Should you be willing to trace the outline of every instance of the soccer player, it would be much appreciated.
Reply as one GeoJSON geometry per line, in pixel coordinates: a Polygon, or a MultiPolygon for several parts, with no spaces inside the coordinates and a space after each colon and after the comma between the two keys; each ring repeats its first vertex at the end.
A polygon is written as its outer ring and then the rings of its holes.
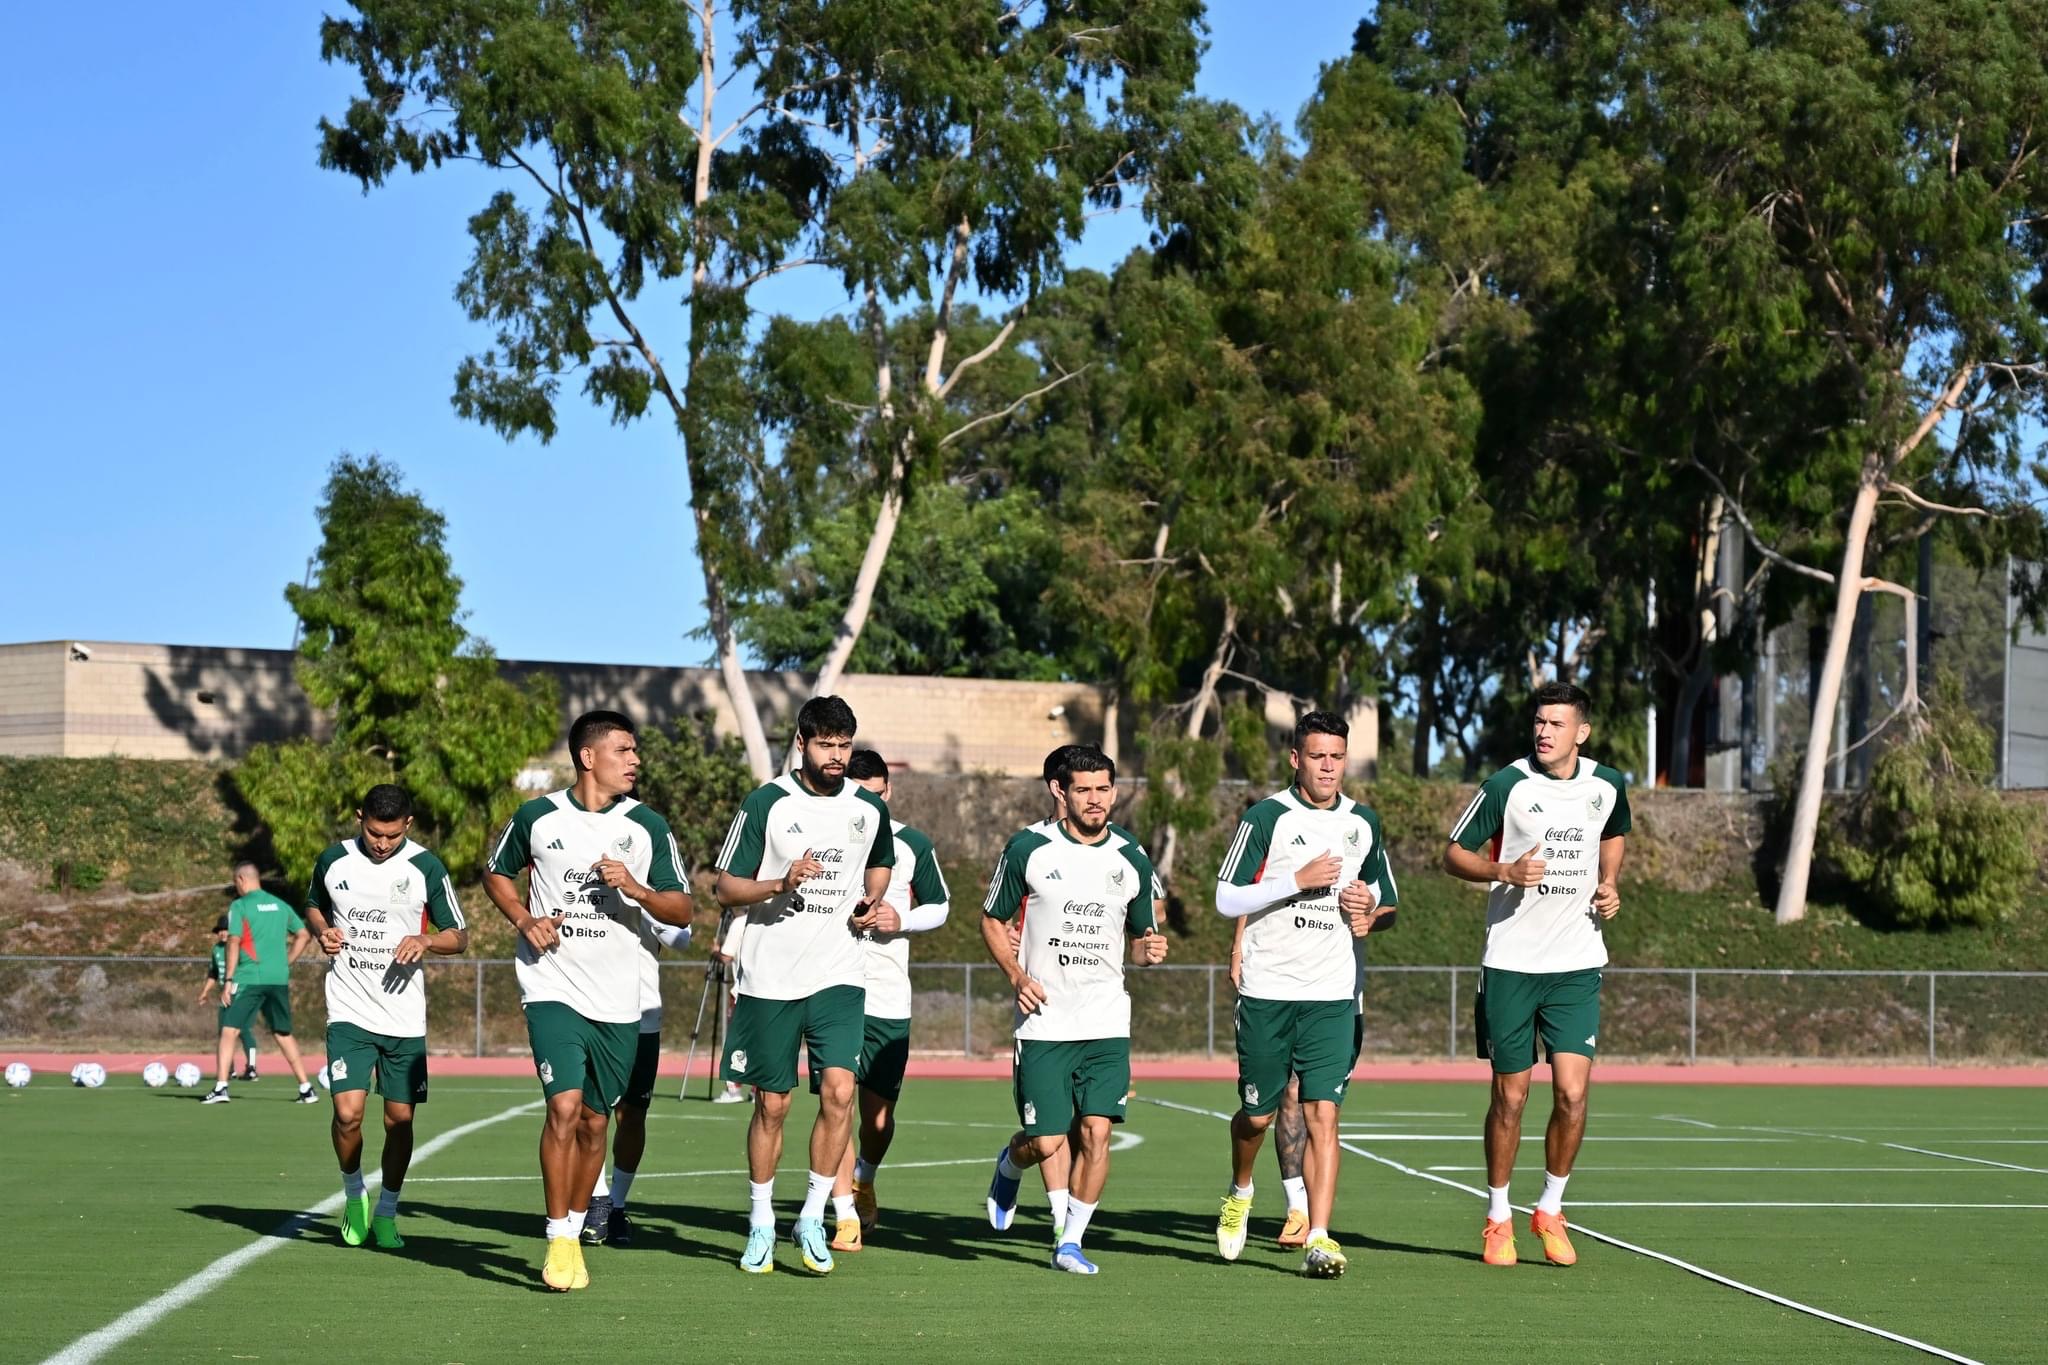
{"type": "Polygon", "coordinates": [[[1146,966],[1164,961],[1169,946],[1154,922],[1152,863],[1134,841],[1110,828],[1109,814],[1115,795],[1115,765],[1096,748],[1076,745],[1062,756],[1054,777],[1067,813],[1051,832],[1033,826],[1011,836],[997,865],[984,906],[983,941],[1017,993],[1013,1087],[1022,1127],[998,1155],[987,1198],[990,1223],[1000,1231],[1012,1225],[1022,1171],[1067,1148],[1071,1123],[1079,1117],[1080,1151],[1072,1157],[1070,1196],[1052,1266],[1065,1272],[1092,1275],[1099,1270],[1083,1253],[1084,1235],[1106,1187],[1111,1126],[1122,1121],[1130,1083],[1130,1001],[1124,987],[1124,961],[1146,966]],[[1012,948],[1008,923],[1023,915],[1022,960],[1012,948]]]}
{"type": "Polygon", "coordinates": [[[723,1072],[728,1081],[755,1086],[755,1106],[748,1130],[749,1234],[740,1268],[751,1273],[772,1273],[775,1236],[773,1189],[800,1046],[808,1049],[809,1069],[818,1076],[819,1112],[810,1136],[807,1193],[791,1234],[806,1268],[829,1274],[834,1263],[822,1221],[849,1140],[855,1081],[864,1042],[866,951],[860,935],[878,927],[895,855],[888,810],[881,798],[845,777],[857,724],[852,708],[835,695],[805,701],[797,716],[801,765],[747,796],[720,851],[716,896],[723,905],[742,910],[726,940],[737,938],[738,983],[723,1072]]]}
{"type": "MultiPolygon", "coordinates": [[[[877,1220],[876,1174],[894,1138],[895,1114],[909,1055],[912,1002],[909,935],[938,929],[949,916],[949,894],[931,841],[923,832],[892,819],[894,861],[888,888],[871,913],[872,927],[865,934],[864,1040],[855,1070],[859,1102],[858,1130],[841,1161],[834,1184],[835,1233],[829,1248],[834,1251],[858,1251],[877,1220]]],[[[892,794],[887,764],[874,750],[858,749],[848,758],[846,777],[887,803],[892,794]]],[[[810,1078],[814,1092],[821,1082],[818,1071],[810,1078]]]]}
{"type": "Polygon", "coordinates": [[[1232,1185],[1222,1202],[1216,1241],[1225,1260],[1237,1260],[1246,1239],[1257,1154],[1291,1077],[1297,1079],[1307,1135],[1304,1169],[1310,1221],[1302,1273],[1311,1278],[1336,1278],[1347,1268],[1343,1251],[1329,1234],[1341,1156],[1337,1119],[1361,1040],[1359,952],[1374,920],[1399,899],[1375,811],[1345,796],[1341,787],[1348,746],[1348,722],[1331,712],[1309,711],[1298,719],[1289,758],[1296,782],[1246,811],[1218,874],[1217,911],[1245,921],[1236,1027],[1240,1108],[1231,1121],[1232,1185]]]}
{"type": "Polygon", "coordinates": [[[261,1014],[299,1084],[294,1103],[311,1104],[319,1102],[293,1037],[289,993],[289,968],[304,952],[312,939],[299,915],[282,900],[262,889],[254,863],[242,862],[232,871],[238,898],[230,905],[221,997],[225,1008],[217,1045],[216,1083],[202,1103],[212,1104],[229,1102],[229,1067],[237,1037],[261,1014]]]}
{"type": "Polygon", "coordinates": [[[305,920],[329,958],[325,984],[328,1023],[326,1051],[333,1106],[331,1133],[343,1183],[342,1241],[356,1247],[372,1236],[379,1249],[403,1248],[396,1221],[399,1198],[414,1148],[414,1108],[428,1099],[424,958],[459,954],[467,948],[467,930],[447,869],[439,857],[410,838],[413,810],[409,793],[394,784],[377,784],[365,794],[357,812],[358,836],[327,848],[316,861],[306,898],[305,920]],[[383,1104],[382,1188],[373,1214],[362,1173],[363,1123],[373,1072],[383,1104]]]}
{"type": "MultiPolygon", "coordinates": [[[[214,927],[214,943],[211,949],[208,973],[198,998],[202,1006],[213,997],[216,987],[226,982],[226,954],[229,935],[228,918],[224,915],[218,918],[214,927]]],[[[244,1067],[230,1072],[230,1078],[251,1081],[258,1079],[255,1061],[256,1053],[256,1038],[252,1027],[246,1024],[239,1029],[239,1051],[244,1059],[244,1067]]],[[[220,1029],[225,1026],[226,1004],[216,1007],[216,1039],[220,1029]]]]}
{"type": "Polygon", "coordinates": [[[639,931],[642,912],[664,924],[688,925],[694,912],[682,860],[666,820],[632,797],[640,765],[634,724],[618,711],[598,710],[580,715],[568,732],[576,774],[572,787],[525,802],[509,821],[484,874],[485,891],[517,931],[516,968],[533,1056],[548,1108],[539,1144],[548,1241],[542,1283],[558,1292],[587,1287],[589,1281],[579,1239],[591,1196],[605,1159],[608,1118],[624,1097],[638,1051],[643,948],[639,931]],[[515,878],[522,869],[528,872],[528,899],[521,903],[515,878]]]}
{"type": "Polygon", "coordinates": [[[666,925],[643,913],[637,931],[645,954],[640,970],[640,1023],[634,1065],[622,1099],[614,1111],[613,1166],[609,1178],[601,1165],[581,1234],[587,1245],[630,1246],[632,1235],[627,1207],[630,1189],[645,1151],[647,1115],[657,1080],[663,1013],[658,961],[662,948],[685,949],[691,938],[691,926],[666,925]]]}
{"type": "MultiPolygon", "coordinates": [[[[1300,1098],[1299,1077],[1291,1074],[1272,1123],[1275,1153],[1288,1210],[1275,1244],[1283,1249],[1305,1248],[1310,1224],[1304,1170],[1307,1141],[1307,1131],[1300,1098]]],[[[1235,921],[1229,975],[1234,991],[1242,992],[1242,953],[1246,920],[1241,917],[1235,921]]],[[[1361,978],[1361,1019],[1363,982],[1361,978]]]]}
{"type": "Polygon", "coordinates": [[[1599,1023],[1601,969],[1608,960],[1601,926],[1621,908],[1617,880],[1632,819],[1622,776],[1580,753],[1590,734],[1587,693],[1573,685],[1553,682],[1533,695],[1533,753],[1490,776],[1452,829],[1443,865],[1453,877],[1490,885],[1480,990],[1475,1003],[1475,1032],[1480,1056],[1491,1060],[1493,1079],[1485,1132],[1489,1205],[1483,1232],[1483,1260],[1490,1265],[1514,1265],[1517,1259],[1508,1196],[1539,1034],[1552,1069],[1552,1109],[1546,1130],[1544,1186],[1530,1222],[1549,1262],[1570,1266],[1576,1259],[1562,1211],[1563,1192],[1585,1132],[1587,1094],[1599,1023]]]}

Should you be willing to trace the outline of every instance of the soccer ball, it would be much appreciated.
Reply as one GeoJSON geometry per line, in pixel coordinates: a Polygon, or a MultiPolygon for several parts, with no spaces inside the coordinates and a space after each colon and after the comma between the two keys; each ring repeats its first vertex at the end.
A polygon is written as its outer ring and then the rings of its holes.
{"type": "Polygon", "coordinates": [[[32,1078],[32,1070],[26,1063],[13,1062],[8,1064],[5,1070],[5,1081],[11,1088],[21,1088],[27,1086],[32,1078]]]}
{"type": "Polygon", "coordinates": [[[82,1077],[88,1063],[82,1062],[75,1064],[70,1070],[69,1075],[71,1082],[75,1085],[83,1085],[82,1077]]]}
{"type": "Polygon", "coordinates": [[[103,1066],[93,1061],[81,1064],[74,1078],[74,1084],[86,1088],[98,1088],[104,1084],[107,1074],[103,1066]]]}
{"type": "Polygon", "coordinates": [[[142,1073],[144,1084],[151,1088],[160,1088],[166,1085],[170,1078],[170,1072],[162,1063],[153,1061],[145,1066],[142,1073]]]}
{"type": "Polygon", "coordinates": [[[186,1062],[179,1065],[173,1074],[178,1086],[185,1088],[191,1088],[199,1084],[202,1078],[202,1074],[198,1066],[190,1062],[186,1062]]]}

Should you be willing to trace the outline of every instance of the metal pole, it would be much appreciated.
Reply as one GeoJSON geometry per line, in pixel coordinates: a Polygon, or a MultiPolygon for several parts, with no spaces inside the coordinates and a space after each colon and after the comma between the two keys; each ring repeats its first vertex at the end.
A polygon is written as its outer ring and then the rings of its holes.
{"type": "Polygon", "coordinates": [[[1216,970],[1214,964],[1210,964],[1207,969],[1206,1053],[1208,1058],[1213,1059],[1215,1054],[1215,1022],[1214,1015],[1216,1000],[1216,970]]]}
{"type": "Polygon", "coordinates": [[[1455,965],[1449,971],[1450,986],[1447,1019],[1447,1060],[1456,1061],[1456,1028],[1458,969],[1455,965]]]}
{"type": "Polygon", "coordinates": [[[1937,977],[1930,971],[1928,980],[1927,1029],[1928,1062],[1931,1066],[1937,1062],[1936,1027],[1936,991],[1937,977]]]}
{"type": "Polygon", "coordinates": [[[1697,1064],[1697,984],[1698,974],[1696,969],[1689,973],[1689,1021],[1688,1060],[1689,1064],[1697,1064]]]}
{"type": "Polygon", "coordinates": [[[719,1006],[712,1012],[713,1024],[711,1054],[711,1062],[707,1072],[707,1101],[715,1097],[718,1092],[722,1063],[723,1049],[722,1045],[723,1029],[729,1002],[725,981],[724,964],[714,963],[709,965],[717,980],[713,990],[719,1006]]]}
{"type": "Polygon", "coordinates": [[[481,1058],[484,1054],[484,1000],[483,993],[484,963],[479,959],[473,963],[474,972],[475,1056],[481,1058]]]}
{"type": "Polygon", "coordinates": [[[972,964],[963,964],[963,1058],[972,1058],[972,964]]]}

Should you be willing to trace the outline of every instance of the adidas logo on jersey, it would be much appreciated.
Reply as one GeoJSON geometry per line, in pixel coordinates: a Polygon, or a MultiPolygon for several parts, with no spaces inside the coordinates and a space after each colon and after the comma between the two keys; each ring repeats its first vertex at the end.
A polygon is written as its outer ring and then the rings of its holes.
{"type": "Polygon", "coordinates": [[[800,823],[792,822],[786,832],[793,834],[799,834],[803,832],[800,823]]]}
{"type": "Polygon", "coordinates": [[[549,843],[546,847],[548,850],[559,851],[565,851],[565,847],[563,841],[558,838],[549,843]]]}
{"type": "Polygon", "coordinates": [[[1292,841],[1292,846],[1305,846],[1307,842],[1304,836],[1298,834],[1292,841]]]}
{"type": "Polygon", "coordinates": [[[1063,880],[1062,873],[1056,868],[1048,872],[1046,878],[1048,880],[1063,880]]]}
{"type": "Polygon", "coordinates": [[[1539,814],[1543,813],[1540,803],[1532,803],[1528,810],[1528,814],[1539,814]]]}
{"type": "Polygon", "coordinates": [[[338,891],[346,891],[350,889],[347,881],[344,880],[336,884],[334,889],[338,891]]]}

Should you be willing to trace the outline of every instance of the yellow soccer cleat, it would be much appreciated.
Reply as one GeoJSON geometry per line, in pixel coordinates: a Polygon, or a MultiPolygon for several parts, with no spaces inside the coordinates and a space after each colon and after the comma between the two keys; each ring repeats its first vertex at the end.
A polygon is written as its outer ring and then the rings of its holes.
{"type": "Polygon", "coordinates": [[[856,1180],[853,1189],[856,1213],[862,1233],[871,1232],[877,1221],[878,1209],[876,1194],[872,1183],[864,1184],[856,1180]]]}
{"type": "Polygon", "coordinates": [[[1518,1260],[1511,1219],[1486,1220],[1483,1232],[1483,1248],[1482,1259],[1485,1264],[1495,1266],[1514,1266],[1518,1260]]]}
{"type": "Polygon", "coordinates": [[[1310,1226],[1309,1217],[1305,1211],[1290,1209],[1283,1227],[1276,1240],[1280,1248],[1294,1248],[1305,1247],[1310,1226]]]}
{"type": "Polygon", "coordinates": [[[364,1245],[370,1232],[372,1205],[367,1195],[351,1197],[345,1196],[341,1228],[341,1238],[345,1244],[352,1247],[364,1245]]]}
{"type": "Polygon", "coordinates": [[[1301,1273],[1308,1278],[1333,1279],[1343,1276],[1347,1265],[1346,1259],[1337,1243],[1326,1234],[1309,1242],[1301,1273]]]}
{"type": "Polygon", "coordinates": [[[580,1252],[580,1244],[575,1237],[549,1238],[547,1254],[541,1275],[544,1284],[550,1289],[561,1292],[587,1287],[589,1282],[580,1252]]]}
{"type": "Polygon", "coordinates": [[[1223,1198],[1216,1233],[1218,1251],[1226,1261],[1234,1262],[1240,1255],[1247,1239],[1248,1219],[1252,1206],[1252,1198],[1227,1195],[1223,1198]]]}
{"type": "Polygon", "coordinates": [[[834,1234],[829,1244],[829,1249],[834,1252],[857,1252],[862,1250],[862,1227],[858,1218],[836,1220],[834,1234]]]}
{"type": "Polygon", "coordinates": [[[1562,1213],[1549,1214],[1537,1209],[1531,1216],[1531,1229],[1541,1241],[1545,1256],[1550,1263],[1561,1266],[1570,1266],[1576,1263],[1576,1253],[1567,1235],[1567,1223],[1562,1213]]]}

